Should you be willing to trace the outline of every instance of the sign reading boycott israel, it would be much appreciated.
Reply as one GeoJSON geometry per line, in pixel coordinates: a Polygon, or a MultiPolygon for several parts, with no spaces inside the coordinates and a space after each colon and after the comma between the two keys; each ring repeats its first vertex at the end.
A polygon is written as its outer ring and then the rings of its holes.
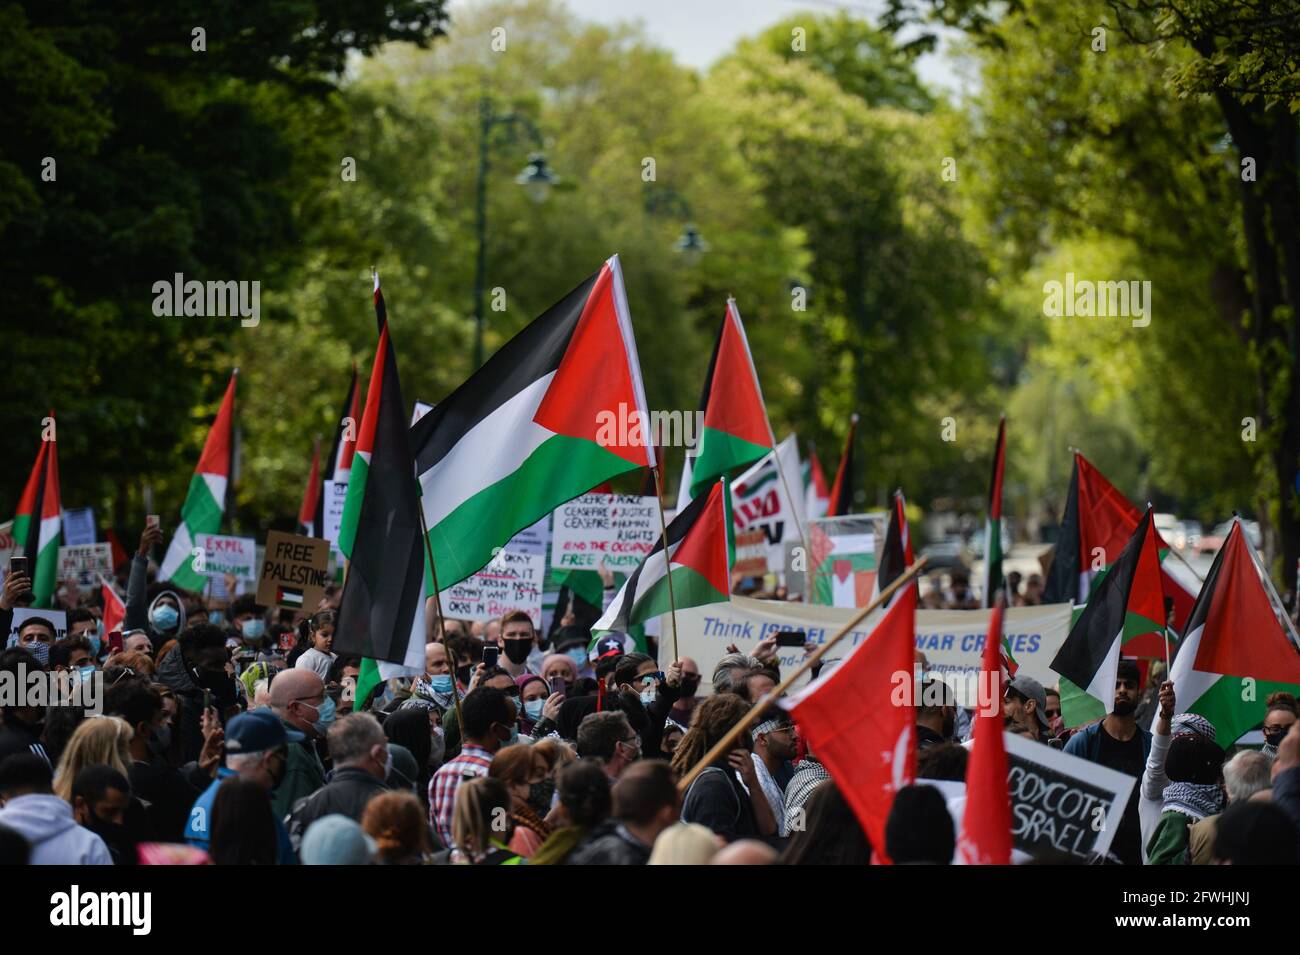
{"type": "MultiPolygon", "coordinates": [[[[742,653],[751,653],[762,639],[783,630],[799,630],[816,646],[826,642],[857,613],[854,609],[755,599],[733,596],[732,601],[679,610],[677,614],[679,654],[694,658],[705,677],[703,688],[729,644],[735,644],[742,653]]],[[[922,610],[917,613],[916,647],[925,654],[929,671],[951,685],[961,706],[976,707],[982,652],[991,610],[922,610]]],[[[1068,633],[1071,612],[1068,603],[1008,609],[1004,614],[1004,633],[1020,671],[1046,685],[1054,685],[1058,678],[1049,666],[1068,633]]],[[[883,612],[877,610],[828,653],[828,660],[841,659],[868,636],[883,612]]],[[[789,672],[805,658],[802,649],[778,648],[781,671],[789,672]]],[[[670,633],[670,623],[662,621],[664,633],[670,633]]],[[[807,683],[806,674],[797,685],[807,683]]],[[[667,641],[661,641],[661,647],[672,645],[667,641]]]]}
{"type": "Polygon", "coordinates": [[[256,600],[259,604],[314,611],[324,595],[325,586],[329,583],[328,568],[330,545],[327,540],[271,531],[268,535],[258,583],[256,600]]]}
{"type": "Polygon", "coordinates": [[[1010,733],[1004,733],[1009,768],[1008,781],[1012,812],[1012,831],[1015,848],[1036,857],[1069,856],[1085,860],[1091,853],[1106,853],[1118,827],[1136,778],[1010,733]]]}

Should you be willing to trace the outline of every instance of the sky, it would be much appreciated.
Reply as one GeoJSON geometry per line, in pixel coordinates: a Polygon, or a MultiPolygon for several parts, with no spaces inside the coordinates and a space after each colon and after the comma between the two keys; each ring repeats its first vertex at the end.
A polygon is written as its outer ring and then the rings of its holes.
{"type": "MultiPolygon", "coordinates": [[[[604,24],[640,20],[652,41],[672,52],[680,63],[704,70],[743,37],[754,35],[776,22],[799,12],[832,13],[841,10],[875,21],[884,4],[881,0],[562,0],[578,18],[604,24]]],[[[925,84],[935,91],[958,92],[966,85],[951,58],[946,55],[941,41],[940,51],[919,57],[916,70],[925,84]]],[[[458,0],[451,5],[453,16],[457,6],[474,4],[478,0],[458,0]]]]}

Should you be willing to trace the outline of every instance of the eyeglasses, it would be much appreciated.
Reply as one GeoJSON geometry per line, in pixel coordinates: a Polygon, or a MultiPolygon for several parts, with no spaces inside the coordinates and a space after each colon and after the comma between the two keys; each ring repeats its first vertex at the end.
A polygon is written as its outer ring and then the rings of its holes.
{"type": "Polygon", "coordinates": [[[1044,714],[1050,719],[1058,717],[1062,714],[1059,708],[1054,709],[1045,709],[1044,714]]]}

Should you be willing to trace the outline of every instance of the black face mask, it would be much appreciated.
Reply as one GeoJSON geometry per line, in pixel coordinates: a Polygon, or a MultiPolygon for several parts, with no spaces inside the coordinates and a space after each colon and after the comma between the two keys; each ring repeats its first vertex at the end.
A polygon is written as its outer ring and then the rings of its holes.
{"type": "Polygon", "coordinates": [[[462,684],[468,685],[472,675],[472,666],[465,666],[457,667],[455,672],[457,680],[462,684]]]}
{"type": "Polygon", "coordinates": [[[511,662],[517,665],[524,663],[527,659],[531,652],[532,644],[531,640],[522,640],[508,639],[504,641],[504,654],[511,662]]]}
{"type": "Polygon", "coordinates": [[[553,794],[555,790],[555,781],[549,778],[537,783],[531,784],[527,802],[530,807],[540,815],[544,816],[550,811],[553,794]]]}
{"type": "Polygon", "coordinates": [[[683,677],[679,685],[681,698],[686,698],[693,697],[698,689],[700,684],[700,677],[683,677]]]}
{"type": "Polygon", "coordinates": [[[1280,731],[1270,732],[1264,731],[1264,735],[1266,743],[1274,747],[1278,747],[1289,731],[1285,729],[1280,731]]]}

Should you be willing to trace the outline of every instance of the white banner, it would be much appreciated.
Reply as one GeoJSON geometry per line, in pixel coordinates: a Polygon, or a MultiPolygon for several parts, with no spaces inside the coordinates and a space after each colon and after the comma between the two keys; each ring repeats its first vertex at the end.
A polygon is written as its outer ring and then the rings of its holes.
{"type": "Polygon", "coordinates": [[[113,573],[111,545],[107,543],[97,544],[91,543],[72,546],[61,546],[58,550],[59,571],[57,580],[75,579],[82,590],[98,586],[100,575],[111,578],[113,573]]]}
{"type": "MultiPolygon", "coordinates": [[[[762,600],[733,596],[731,601],[677,611],[678,644],[681,655],[695,659],[707,688],[712,672],[730,644],[735,644],[741,653],[750,653],[762,639],[785,629],[805,632],[809,642],[820,645],[829,639],[856,614],[855,610],[801,603],[762,600]]],[[[991,610],[920,610],[917,614],[916,647],[925,654],[929,671],[953,687],[960,705],[974,708],[983,648],[991,610]]],[[[1069,632],[1070,604],[1010,608],[1004,614],[1004,633],[1020,670],[1047,686],[1056,684],[1058,678],[1049,666],[1069,632]]],[[[825,659],[841,659],[870,633],[882,613],[878,610],[829,652],[825,659]]],[[[781,672],[788,673],[802,662],[805,653],[799,648],[779,648],[781,672]]],[[[661,664],[667,664],[672,640],[661,640],[661,664]]],[[[796,688],[808,682],[807,674],[796,683],[796,688]]]]}
{"type": "Polygon", "coordinates": [[[535,627],[541,627],[542,592],[545,573],[545,559],[543,555],[502,549],[484,569],[441,593],[442,610],[447,617],[473,621],[486,621],[497,619],[512,610],[522,610],[529,614],[535,627]]]}
{"type": "Polygon", "coordinates": [[[555,509],[552,533],[551,566],[562,569],[598,570],[602,567],[630,575],[653,548],[661,534],[658,504],[653,496],[586,494],[555,509]]]}

